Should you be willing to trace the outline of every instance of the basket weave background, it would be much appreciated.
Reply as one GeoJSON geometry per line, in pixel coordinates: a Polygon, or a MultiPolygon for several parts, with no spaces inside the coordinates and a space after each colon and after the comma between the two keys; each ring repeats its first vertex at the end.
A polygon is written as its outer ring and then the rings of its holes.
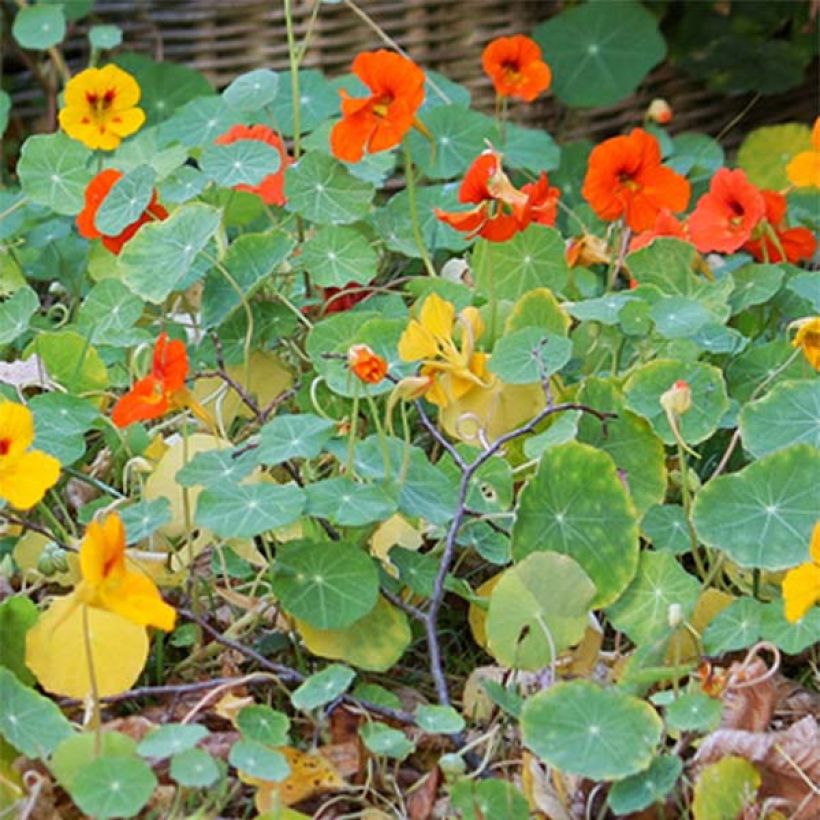
{"type": "MultiPolygon", "coordinates": [[[[65,51],[71,68],[82,68],[87,62],[86,28],[93,23],[116,23],[124,29],[123,48],[199,68],[220,89],[238,74],[255,67],[287,68],[288,56],[282,0],[97,0],[92,15],[71,28],[65,51]]],[[[481,71],[480,54],[486,42],[501,34],[530,33],[535,25],[562,10],[561,0],[359,0],[358,5],[424,68],[433,68],[470,88],[477,107],[492,112],[493,90],[481,71]]],[[[699,130],[716,136],[748,106],[754,95],[725,98],[663,63],[647,77],[635,95],[610,108],[581,111],[567,109],[550,97],[513,111],[514,120],[544,127],[560,139],[605,137],[638,123],[649,101],[656,96],[666,97],[676,113],[671,131],[699,130]]],[[[381,38],[344,2],[322,5],[304,64],[334,75],[346,71],[356,52],[384,46],[381,38]]],[[[802,86],[783,95],[758,99],[738,125],[723,136],[723,143],[731,148],[756,125],[797,120],[809,123],[817,111],[818,72],[816,60],[802,86]]],[[[30,72],[10,49],[4,55],[5,85],[13,94],[18,131],[42,128],[44,101],[30,72]]],[[[298,38],[304,34],[315,0],[292,0],[298,38]]]]}

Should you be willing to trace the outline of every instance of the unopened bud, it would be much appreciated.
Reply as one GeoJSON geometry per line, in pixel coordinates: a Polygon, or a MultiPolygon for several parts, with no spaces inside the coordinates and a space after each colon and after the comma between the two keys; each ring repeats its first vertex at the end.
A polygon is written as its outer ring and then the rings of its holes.
{"type": "Polygon", "coordinates": [[[355,375],[364,382],[372,384],[377,384],[385,378],[388,370],[388,364],[385,359],[378,355],[366,344],[357,344],[350,347],[347,354],[348,365],[355,375]]]}
{"type": "Polygon", "coordinates": [[[659,401],[663,409],[668,413],[674,414],[676,416],[681,416],[691,409],[692,401],[691,389],[688,383],[684,380],[677,380],[672,387],[662,394],[659,401]]]}
{"type": "Polygon", "coordinates": [[[654,98],[647,109],[646,116],[647,120],[661,125],[665,125],[671,122],[673,118],[673,112],[671,107],[665,99],[659,98],[654,98]]]}
{"type": "Polygon", "coordinates": [[[667,615],[667,621],[670,628],[675,629],[683,622],[684,618],[683,607],[678,603],[673,603],[669,605],[667,615]]]}

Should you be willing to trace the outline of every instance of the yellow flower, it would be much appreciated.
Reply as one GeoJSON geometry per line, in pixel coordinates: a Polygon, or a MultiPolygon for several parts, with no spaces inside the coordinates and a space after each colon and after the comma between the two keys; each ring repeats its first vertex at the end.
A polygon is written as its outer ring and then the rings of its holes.
{"type": "Polygon", "coordinates": [[[810,545],[810,561],[788,571],[783,579],[782,588],[785,606],[785,617],[789,622],[794,623],[801,619],[810,608],[820,601],[820,520],[815,524],[810,545]]]}
{"type": "Polygon", "coordinates": [[[470,306],[456,316],[454,305],[432,292],[422,304],[418,320],[412,319],[399,340],[398,351],[402,361],[422,360],[421,375],[432,379],[426,394],[429,401],[441,407],[445,407],[465,394],[474,387],[488,388],[494,379],[487,372],[488,355],[475,351],[475,344],[483,331],[483,323],[477,310],[470,306]],[[456,324],[461,328],[461,345],[457,345],[453,337],[456,324]]]}
{"type": "Polygon", "coordinates": [[[145,112],[137,106],[141,93],[139,85],[132,76],[115,65],[109,64],[100,69],[89,68],[74,76],[66,85],[64,94],[65,106],[59,111],[59,121],[62,128],[70,137],[79,141],[91,149],[113,150],[118,147],[123,138],[135,133],[145,121],[145,112]]]}
{"type": "Polygon", "coordinates": [[[792,346],[796,348],[801,347],[805,357],[814,369],[820,370],[820,315],[799,320],[791,325],[798,328],[797,332],[792,342],[792,346]]]}
{"type": "Polygon", "coordinates": [[[90,606],[110,611],[136,624],[143,626],[155,626],[165,631],[173,630],[176,616],[175,609],[163,601],[157,588],[151,579],[144,575],[127,569],[125,554],[125,532],[121,518],[115,512],[100,521],[90,523],[80,547],[80,564],[82,579],[75,592],[78,601],[90,606]]]}
{"type": "Polygon", "coordinates": [[[29,449],[34,440],[34,426],[32,413],[23,405],[0,399],[0,499],[4,499],[13,507],[28,509],[40,501],[47,490],[57,482],[60,472],[60,464],[54,457],[40,451],[29,449]]]}
{"type": "Polygon", "coordinates": [[[815,121],[812,131],[812,149],[798,154],[790,161],[786,168],[787,175],[791,183],[798,187],[813,187],[820,188],[820,116],[815,121]]]}

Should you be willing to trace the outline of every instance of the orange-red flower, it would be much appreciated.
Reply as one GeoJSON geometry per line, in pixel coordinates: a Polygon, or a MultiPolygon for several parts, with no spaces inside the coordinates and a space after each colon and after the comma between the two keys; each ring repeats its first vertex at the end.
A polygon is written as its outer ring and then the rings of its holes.
{"type": "Polygon", "coordinates": [[[496,38],[487,45],[482,54],[482,65],[485,72],[491,79],[498,95],[504,97],[513,97],[530,103],[541,93],[549,88],[552,74],[549,66],[543,61],[541,49],[535,41],[523,35],[496,38]]]}
{"type": "Polygon", "coordinates": [[[102,234],[94,224],[98,210],[114,186],[124,175],[116,169],[106,169],[97,174],[89,183],[85,191],[85,207],[76,217],[76,225],[81,236],[87,239],[101,238],[104,246],[113,253],[118,255],[124,246],[135,234],[142,225],[155,220],[164,220],[168,215],[167,210],[158,203],[156,191],[152,194],[152,198],[142,215],[118,234],[114,236],[102,234]]]}
{"type": "Polygon", "coordinates": [[[524,227],[531,222],[548,226],[554,226],[557,218],[557,207],[560,194],[560,189],[549,184],[546,172],[541,172],[539,178],[534,182],[523,185],[521,191],[527,198],[522,219],[524,227]]]}
{"type": "Polygon", "coordinates": [[[414,62],[396,53],[385,50],[358,54],[352,65],[352,71],[372,92],[367,98],[351,98],[344,89],[340,89],[342,118],[332,129],[330,137],[331,151],[336,158],[350,162],[358,162],[366,150],[371,153],[383,151],[398,145],[414,123],[416,114],[424,99],[424,73],[414,62]]]}
{"type": "Polygon", "coordinates": [[[789,163],[785,169],[790,182],[797,187],[811,187],[820,188],[820,117],[816,117],[811,134],[811,146],[809,150],[798,153],[789,163]]]}
{"type": "Polygon", "coordinates": [[[690,236],[697,249],[702,252],[715,251],[732,254],[751,238],[753,232],[765,214],[765,202],[761,191],[750,182],[743,171],[720,168],[712,178],[709,191],[701,197],[689,219],[690,236]]]}
{"type": "Polygon", "coordinates": [[[582,191],[583,196],[601,219],[611,221],[623,216],[628,226],[634,231],[643,231],[652,228],[659,213],[664,208],[674,212],[681,212],[687,207],[690,195],[690,185],[684,177],[661,164],[661,151],[657,139],[643,129],[636,128],[629,134],[608,139],[596,146],[591,152],[582,191]]]}
{"type": "Polygon", "coordinates": [[[388,364],[385,359],[378,355],[366,344],[356,344],[349,348],[347,356],[348,365],[353,373],[363,382],[374,384],[381,382],[385,377],[388,371],[388,364]]]}
{"type": "Polygon", "coordinates": [[[646,115],[646,119],[652,122],[662,125],[669,124],[673,118],[673,110],[667,101],[662,98],[654,98],[651,102],[647,109],[646,115]]]}
{"type": "Polygon", "coordinates": [[[785,222],[787,207],[786,197],[774,190],[761,190],[765,207],[765,220],[755,229],[751,239],[741,247],[753,255],[757,261],[776,263],[784,261],[795,263],[813,256],[817,248],[817,242],[812,231],[804,227],[787,228],[785,222]]]}
{"type": "Polygon", "coordinates": [[[284,191],[284,179],[286,170],[292,162],[281,139],[273,130],[264,125],[248,126],[240,124],[234,126],[228,131],[215,139],[215,144],[226,145],[241,141],[247,140],[264,142],[277,150],[280,157],[280,167],[276,172],[266,175],[258,185],[240,184],[234,186],[235,190],[257,195],[265,203],[270,205],[283,206],[286,202],[284,191]]]}
{"type": "Polygon", "coordinates": [[[187,352],[184,343],[178,340],[169,340],[167,333],[163,332],[158,337],[155,346],[151,373],[136,382],[130,390],[118,400],[112,411],[112,421],[118,427],[126,427],[134,422],[158,418],[171,410],[187,407],[202,420],[210,424],[210,419],[185,386],[189,366],[187,352]]]}
{"type": "Polygon", "coordinates": [[[633,252],[647,246],[657,238],[667,237],[680,239],[685,241],[689,241],[688,227],[685,222],[679,221],[668,209],[663,209],[658,214],[653,227],[634,236],[631,240],[629,246],[629,251],[633,252]]]}

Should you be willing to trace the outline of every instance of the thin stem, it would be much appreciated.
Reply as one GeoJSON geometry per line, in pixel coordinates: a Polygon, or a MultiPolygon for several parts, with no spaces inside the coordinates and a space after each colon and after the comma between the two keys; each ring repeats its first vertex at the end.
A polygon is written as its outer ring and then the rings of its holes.
{"type": "Polygon", "coordinates": [[[700,579],[706,578],[707,572],[699,552],[698,538],[692,522],[691,511],[691,498],[689,490],[688,463],[682,443],[679,442],[677,448],[678,458],[681,480],[681,490],[683,506],[690,542],[690,548],[700,579]]]}
{"type": "Polygon", "coordinates": [[[28,199],[26,196],[22,196],[14,202],[8,207],[4,211],[0,212],[0,221],[1,221],[10,215],[15,211],[20,208],[24,206],[28,203],[28,199]]]}
{"type": "Polygon", "coordinates": [[[404,165],[406,185],[413,237],[427,272],[432,278],[437,276],[422,236],[417,207],[414,166],[409,148],[404,144],[404,165]]]}
{"type": "Polygon", "coordinates": [[[92,640],[88,612],[88,605],[82,604],[82,618],[83,636],[91,691],[90,695],[92,708],[91,723],[94,733],[94,755],[96,759],[101,753],[101,720],[99,691],[92,652],[92,640]]]}
{"type": "Polygon", "coordinates": [[[301,151],[301,111],[299,77],[299,56],[296,43],[294,29],[291,0],[284,0],[284,8],[289,57],[291,86],[293,129],[293,152],[295,161],[299,159],[301,151]]]}

